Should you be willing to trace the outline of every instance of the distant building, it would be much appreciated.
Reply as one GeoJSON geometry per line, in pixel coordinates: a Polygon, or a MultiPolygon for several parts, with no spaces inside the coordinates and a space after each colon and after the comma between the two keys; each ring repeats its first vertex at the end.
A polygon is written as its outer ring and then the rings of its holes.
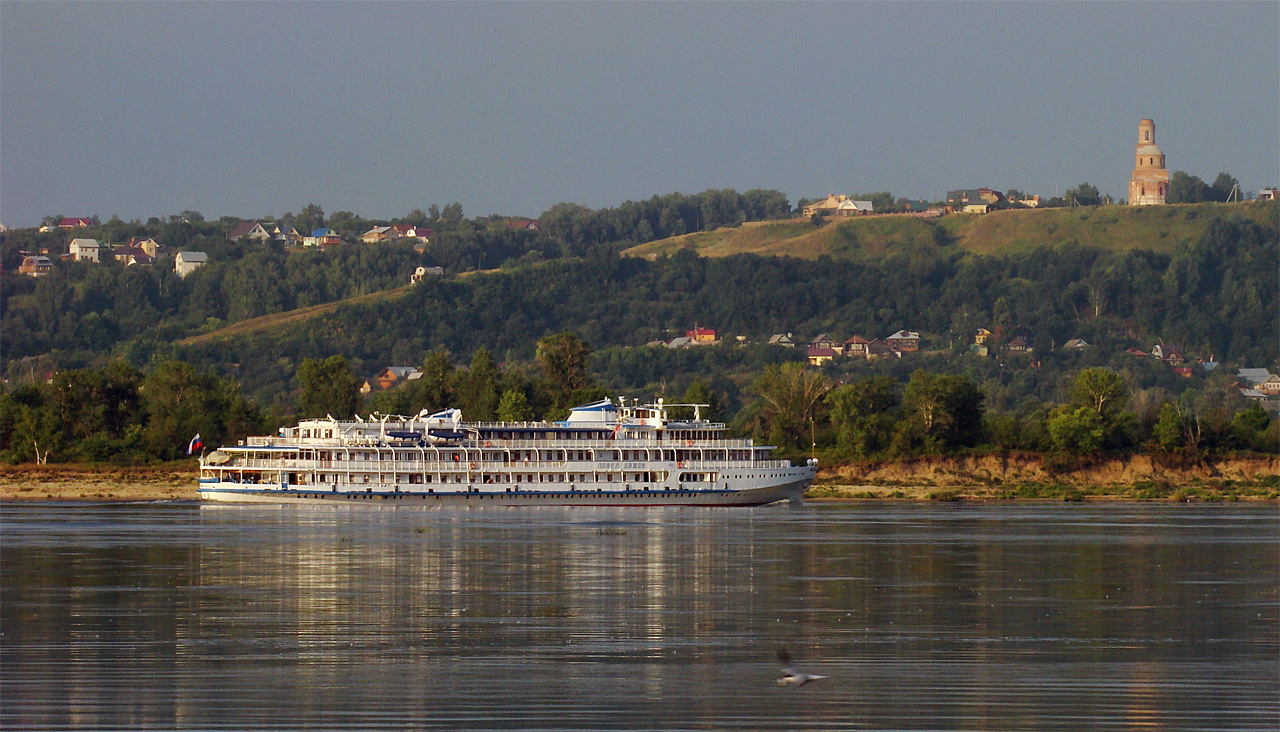
{"type": "Polygon", "coordinates": [[[204,252],[192,251],[194,252],[178,252],[175,258],[175,271],[180,278],[184,278],[199,267],[207,263],[207,254],[204,252]]]}
{"type": "Polygon", "coordinates": [[[427,276],[441,277],[445,274],[443,267],[437,266],[427,267],[423,266],[419,266],[411,276],[411,284],[417,284],[423,282],[427,276]]]}
{"type": "Polygon", "coordinates": [[[903,329],[886,338],[885,343],[891,349],[900,353],[905,352],[914,352],[918,350],[920,337],[918,332],[910,331],[903,329]]]}
{"type": "Polygon", "coordinates": [[[230,241],[238,241],[242,239],[251,239],[259,241],[265,241],[271,239],[273,235],[263,224],[256,222],[245,222],[238,225],[228,234],[227,239],[230,241]]]}
{"type": "Polygon", "coordinates": [[[1133,206],[1146,205],[1162,205],[1166,203],[1169,187],[1170,175],[1166,167],[1165,156],[1155,142],[1155,129],[1153,119],[1142,119],[1139,124],[1139,136],[1135,155],[1136,161],[1129,188],[1129,204],[1133,206]]]}
{"type": "Polygon", "coordinates": [[[686,332],[686,337],[698,344],[713,344],[718,340],[715,329],[702,328],[695,326],[695,328],[686,332]]]}
{"type": "Polygon", "coordinates": [[[768,344],[786,347],[794,347],[795,345],[791,333],[780,333],[778,334],[773,334],[768,340],[768,344]]]}
{"type": "Polygon", "coordinates": [[[1280,193],[1276,188],[1266,188],[1260,190],[1257,195],[1256,200],[1273,201],[1277,200],[1280,193]]]}
{"type": "Polygon", "coordinates": [[[838,354],[831,348],[808,347],[807,352],[807,358],[810,365],[819,366],[833,359],[838,354]]]}
{"type": "Polygon", "coordinates": [[[94,225],[91,218],[83,217],[74,217],[72,218],[64,218],[59,222],[58,227],[66,229],[75,228],[82,228],[89,227],[94,225]]]}
{"type": "Polygon", "coordinates": [[[32,255],[25,256],[18,270],[20,274],[36,277],[45,276],[51,271],[53,264],[51,259],[45,255],[32,255]]]}
{"type": "Polygon", "coordinates": [[[69,248],[69,257],[74,261],[99,262],[100,244],[94,239],[75,238],[71,242],[69,248]]]}

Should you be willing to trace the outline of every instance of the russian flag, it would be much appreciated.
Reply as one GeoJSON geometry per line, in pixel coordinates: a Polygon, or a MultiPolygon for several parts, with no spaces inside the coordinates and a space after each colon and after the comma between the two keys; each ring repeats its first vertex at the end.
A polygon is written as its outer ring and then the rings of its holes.
{"type": "Polygon", "coordinates": [[[187,451],[187,455],[191,455],[202,449],[203,445],[201,437],[198,432],[190,441],[187,451]]]}

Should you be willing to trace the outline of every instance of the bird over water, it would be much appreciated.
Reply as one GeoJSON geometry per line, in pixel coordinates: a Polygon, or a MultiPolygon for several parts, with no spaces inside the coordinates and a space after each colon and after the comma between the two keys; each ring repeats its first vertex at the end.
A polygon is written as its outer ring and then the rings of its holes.
{"type": "Polygon", "coordinates": [[[782,666],[781,675],[776,682],[778,686],[790,686],[799,687],[811,682],[826,678],[828,676],[805,673],[797,670],[793,666],[789,652],[784,648],[778,650],[778,660],[782,666]]]}

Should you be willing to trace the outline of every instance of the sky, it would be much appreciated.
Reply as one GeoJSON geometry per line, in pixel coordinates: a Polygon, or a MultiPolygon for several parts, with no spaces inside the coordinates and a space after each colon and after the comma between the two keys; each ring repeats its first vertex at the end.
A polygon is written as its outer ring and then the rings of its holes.
{"type": "Polygon", "coordinates": [[[33,227],[46,215],[146,218],[196,209],[207,218],[280,216],[312,203],[377,219],[403,216],[413,209],[460,201],[466,215],[537,216],[560,201],[601,208],[673,192],[765,188],[797,198],[882,191],[913,198],[942,199],[948,189],[986,186],[1050,196],[1085,181],[1116,197],[1126,197],[1140,118],[1152,118],[1169,168],[1211,179],[1226,170],[1248,191],[1280,184],[1280,2],[856,2],[840,3],[438,2],[0,2],[0,224],[33,227]]]}

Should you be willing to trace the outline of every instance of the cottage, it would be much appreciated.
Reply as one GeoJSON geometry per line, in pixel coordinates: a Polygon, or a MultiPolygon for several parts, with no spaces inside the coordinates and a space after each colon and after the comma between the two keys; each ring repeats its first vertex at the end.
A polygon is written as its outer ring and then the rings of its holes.
{"type": "Polygon", "coordinates": [[[419,379],[422,375],[421,371],[415,367],[409,366],[388,366],[374,378],[380,389],[388,389],[400,383],[419,379]]]}
{"type": "Polygon", "coordinates": [[[918,332],[910,331],[903,329],[886,338],[885,342],[888,347],[898,352],[914,352],[918,350],[920,337],[918,332]]]}
{"type": "Polygon", "coordinates": [[[1161,343],[1157,343],[1153,348],[1151,354],[1152,356],[1172,365],[1179,365],[1185,362],[1183,355],[1178,347],[1169,344],[1161,343]]]}
{"type": "Polygon", "coordinates": [[[142,247],[136,246],[124,246],[122,247],[117,247],[112,253],[115,260],[123,263],[127,266],[136,265],[151,265],[154,261],[154,257],[146,252],[142,247]]]}
{"type": "Polygon", "coordinates": [[[865,358],[868,341],[859,335],[855,335],[845,341],[843,345],[843,355],[850,357],[858,357],[865,358]]]}
{"type": "Polygon", "coordinates": [[[979,328],[975,334],[974,339],[974,343],[977,345],[985,345],[988,340],[992,337],[993,332],[985,328],[979,328]]]}
{"type": "Polygon", "coordinates": [[[273,235],[263,224],[256,222],[243,222],[235,227],[227,236],[228,241],[239,241],[243,239],[250,239],[258,241],[266,241],[271,239],[273,235]]]}
{"type": "Polygon", "coordinates": [[[1033,349],[1027,339],[1019,335],[1012,339],[1003,346],[1002,350],[1007,353],[1030,353],[1033,349]]]}
{"type": "Polygon", "coordinates": [[[35,277],[45,276],[51,271],[53,264],[51,259],[45,255],[30,255],[25,256],[18,270],[20,274],[35,277]]]}
{"type": "Polygon", "coordinates": [[[538,231],[540,227],[538,221],[529,219],[519,218],[509,218],[505,221],[508,228],[532,231],[538,231]]]}
{"type": "Polygon", "coordinates": [[[874,339],[866,345],[865,356],[866,360],[873,360],[887,358],[901,357],[901,352],[892,348],[884,341],[878,339],[874,339]]]}
{"type": "Polygon", "coordinates": [[[1080,338],[1072,338],[1064,344],[1064,349],[1078,350],[1090,347],[1090,345],[1084,340],[1080,338]]]}
{"type": "Polygon", "coordinates": [[[444,267],[436,266],[429,267],[419,266],[411,276],[411,284],[417,284],[423,282],[427,276],[443,277],[444,273],[444,267]]]}
{"type": "Polygon", "coordinates": [[[434,231],[430,227],[424,226],[410,226],[404,234],[405,238],[414,238],[418,240],[422,243],[429,243],[430,238],[434,236],[434,231]]]}
{"type": "Polygon", "coordinates": [[[779,333],[771,336],[768,340],[768,344],[791,348],[796,346],[790,333],[783,334],[779,333]]]}
{"type": "Polygon", "coordinates": [[[80,228],[86,228],[95,225],[91,218],[83,217],[73,217],[71,218],[64,218],[59,222],[58,227],[63,229],[80,228]]]}
{"type": "Polygon", "coordinates": [[[695,328],[686,332],[686,337],[699,345],[708,344],[713,344],[717,342],[717,337],[715,329],[702,328],[695,326],[695,328]]]}
{"type": "Polygon", "coordinates": [[[75,238],[71,242],[69,248],[69,257],[74,261],[99,262],[100,244],[94,239],[75,238]]]}
{"type": "Polygon", "coordinates": [[[698,343],[690,337],[677,337],[666,343],[666,346],[671,349],[680,349],[695,347],[698,343]]]}
{"type": "Polygon", "coordinates": [[[811,203],[803,207],[802,212],[804,216],[812,216],[817,215],[821,216],[837,214],[840,205],[849,199],[846,195],[829,194],[825,199],[811,203]]]}
{"type": "Polygon", "coordinates": [[[807,356],[809,364],[815,366],[819,366],[833,359],[838,354],[831,348],[808,347],[807,352],[807,356]]]}
{"type": "Polygon", "coordinates": [[[869,215],[875,212],[872,201],[858,201],[847,199],[839,204],[836,210],[836,216],[850,216],[869,215]]]}
{"type": "Polygon", "coordinates": [[[1240,368],[1237,372],[1237,378],[1240,383],[1249,387],[1266,382],[1274,377],[1269,370],[1265,368],[1240,368]]]}
{"type": "Polygon", "coordinates": [[[836,347],[836,342],[828,334],[824,333],[816,338],[809,344],[811,348],[828,349],[834,350],[836,347]]]}
{"type": "Polygon", "coordinates": [[[378,243],[392,240],[395,236],[395,232],[392,226],[375,226],[361,235],[360,240],[363,243],[378,243]]]}
{"type": "Polygon", "coordinates": [[[196,269],[207,263],[207,255],[205,252],[193,251],[191,252],[178,252],[175,258],[175,271],[180,278],[184,278],[196,269]]]}
{"type": "Polygon", "coordinates": [[[302,238],[302,246],[319,247],[327,247],[341,243],[341,238],[337,231],[326,228],[316,228],[309,235],[302,238]]]}
{"type": "Polygon", "coordinates": [[[287,224],[282,224],[274,227],[272,231],[273,238],[277,241],[289,245],[295,245],[299,243],[302,238],[296,228],[287,224]]]}

